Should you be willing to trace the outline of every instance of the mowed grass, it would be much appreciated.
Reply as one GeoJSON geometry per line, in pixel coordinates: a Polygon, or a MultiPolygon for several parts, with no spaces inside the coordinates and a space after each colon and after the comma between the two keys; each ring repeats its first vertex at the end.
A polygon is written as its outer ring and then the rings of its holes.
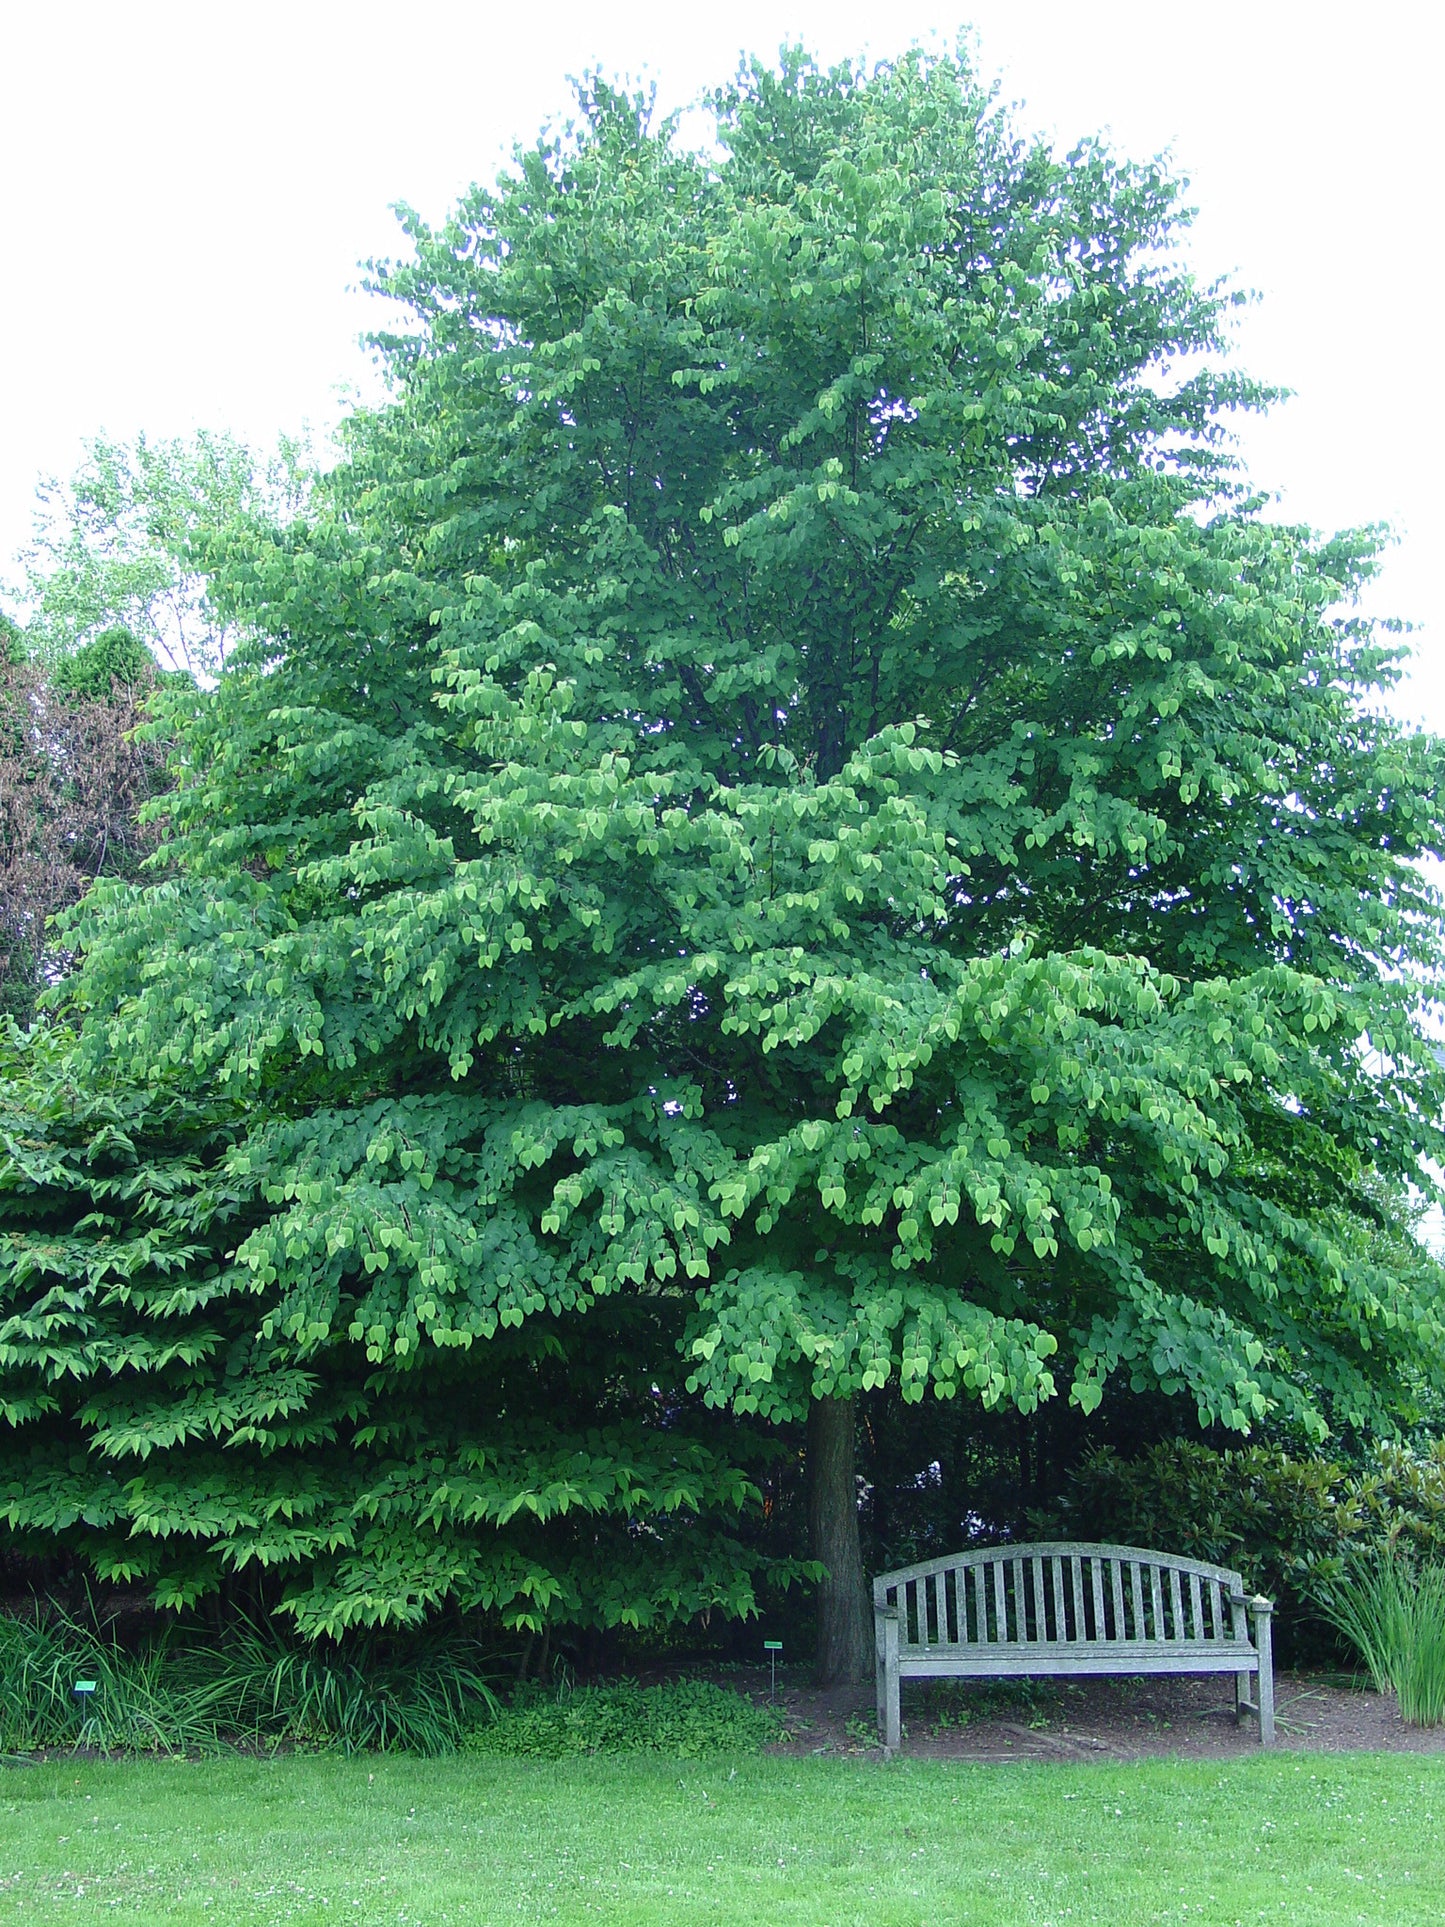
{"type": "Polygon", "coordinates": [[[9,1767],[0,1772],[0,1920],[22,1922],[396,1923],[398,1927],[505,1922],[725,1923],[735,1927],[916,1927],[1192,1923],[1439,1923],[1445,1916],[1445,1757],[1283,1754],[1228,1762],[991,1766],[855,1759],[755,1757],[717,1763],[305,1757],[9,1767]]]}

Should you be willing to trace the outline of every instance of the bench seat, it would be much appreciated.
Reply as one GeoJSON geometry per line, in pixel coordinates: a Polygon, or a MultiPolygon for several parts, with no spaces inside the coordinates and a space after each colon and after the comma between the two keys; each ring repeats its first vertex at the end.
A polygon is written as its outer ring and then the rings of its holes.
{"type": "Polygon", "coordinates": [[[1262,1745],[1274,1738],[1270,1600],[1245,1595],[1239,1573],[1203,1562],[1123,1545],[1044,1542],[988,1548],[929,1561],[876,1578],[874,1588],[879,1736],[890,1753],[901,1745],[901,1678],[1141,1675],[1233,1673],[1236,1713],[1255,1713],[1262,1745]]]}

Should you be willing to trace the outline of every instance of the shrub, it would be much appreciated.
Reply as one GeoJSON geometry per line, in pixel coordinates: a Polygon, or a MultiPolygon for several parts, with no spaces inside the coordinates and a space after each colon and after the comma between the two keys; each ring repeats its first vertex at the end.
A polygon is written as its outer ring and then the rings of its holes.
{"type": "Polygon", "coordinates": [[[518,1696],[509,1707],[468,1737],[467,1750],[508,1756],[553,1759],[571,1755],[656,1753],[684,1757],[757,1750],[781,1733],[781,1717],[772,1709],[756,1705],[730,1689],[703,1680],[682,1680],[646,1688],[632,1681],[571,1690],[544,1697],[533,1690],[518,1696]]]}
{"type": "Polygon", "coordinates": [[[1075,1472],[1062,1504],[1033,1519],[1040,1533],[1138,1544],[1239,1569],[1246,1585],[1275,1599],[1285,1660],[1324,1655],[1318,1627],[1335,1592],[1361,1562],[1383,1557],[1397,1547],[1411,1559],[1445,1562],[1445,1440],[1418,1451],[1395,1443],[1381,1445],[1364,1468],[1327,1458],[1293,1458],[1277,1447],[1254,1445],[1223,1453],[1187,1440],[1160,1443],[1128,1460],[1108,1448],[1092,1454],[1075,1472]]]}
{"type": "Polygon", "coordinates": [[[1351,1491],[1362,1516],[1361,1537],[1366,1544],[1382,1551],[1396,1546],[1426,1562],[1445,1562],[1445,1438],[1437,1438],[1425,1450],[1413,1450],[1392,1442],[1380,1445],[1368,1470],[1351,1482],[1351,1491]]]}
{"type": "Polygon", "coordinates": [[[1395,1692],[1402,1717],[1411,1724],[1437,1726],[1445,1716],[1445,1567],[1431,1565],[1417,1571],[1392,1554],[1339,1581],[1321,1608],[1328,1620],[1360,1650],[1379,1692],[1395,1692]]]}
{"type": "Polygon", "coordinates": [[[1294,1460],[1278,1449],[1259,1445],[1220,1453],[1198,1443],[1166,1440],[1128,1461],[1109,1448],[1095,1452],[1074,1474],[1067,1497],[1050,1519],[1071,1537],[1133,1543],[1239,1569],[1247,1587],[1279,1598],[1310,1596],[1343,1571],[1345,1553],[1361,1535],[1364,1513],[1345,1466],[1327,1459],[1294,1460]]]}

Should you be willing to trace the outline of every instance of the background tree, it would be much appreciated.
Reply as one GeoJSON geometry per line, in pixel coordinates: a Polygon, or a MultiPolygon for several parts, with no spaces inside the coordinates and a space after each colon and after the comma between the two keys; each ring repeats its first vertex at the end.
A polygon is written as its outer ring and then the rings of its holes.
{"type": "Polygon", "coordinates": [[[143,806],[164,785],[164,749],[138,734],[158,678],[151,658],[127,631],[116,627],[58,661],[50,673],[26,655],[20,631],[12,631],[9,652],[0,659],[0,1009],[22,1021],[29,1020],[37,995],[66,969],[69,955],[52,927],[52,917],[77,902],[97,876],[134,876],[156,841],[155,828],[140,821],[143,806]]]}
{"type": "Polygon", "coordinates": [[[51,478],[40,485],[32,543],[20,557],[21,580],[9,593],[30,654],[43,664],[54,664],[118,626],[140,641],[163,670],[208,678],[216,673],[237,636],[208,602],[200,553],[208,532],[262,516],[271,525],[299,513],[308,488],[305,443],[283,438],[272,455],[264,456],[229,435],[201,431],[189,438],[92,439],[77,473],[65,484],[51,478]]]}
{"type": "MultiPolygon", "coordinates": [[[[1195,285],[1171,252],[1184,216],[1175,183],[1087,144],[1065,159],[1020,142],[957,61],[915,55],[875,70],[753,67],[716,99],[721,158],[689,155],[643,103],[592,85],[575,130],[544,142],[436,233],[412,218],[413,263],[377,273],[407,320],[384,344],[394,399],[350,424],[347,458],[303,526],[229,542],[213,594],[251,638],[181,728],[185,782],[169,804],[173,884],[95,892],[70,925],[84,956],[73,1078],[227,1103],[231,1121],[199,1166],[248,1198],[219,1272],[262,1398],[285,1376],[293,1425],[371,1368],[414,1414],[386,1435],[412,1510],[387,1511],[385,1544],[299,1552],[290,1603],[312,1625],[494,1597],[495,1519],[456,1500],[455,1461],[521,1410],[535,1423],[599,1332],[629,1306],[630,1371],[702,1438],[705,1407],[807,1426],[823,1675],[855,1675],[869,1647],[853,1466],[855,1400],[883,1387],[1029,1411],[1061,1394],[1089,1412],[1115,1382],[1186,1398],[1202,1423],[1243,1431],[1271,1416],[1306,1432],[1407,1421],[1443,1364],[1439,1270],[1393,1227],[1439,1136],[1444,1085],[1417,1021],[1439,965],[1439,910],[1413,859],[1439,846],[1441,750],[1371,706],[1394,661],[1365,628],[1335,617],[1374,562],[1371,538],[1324,542],[1265,522],[1232,473],[1223,420],[1266,395],[1219,366],[1228,296],[1195,285]]],[[[106,1315],[126,1358],[174,1313],[97,1292],[88,1240],[36,1244],[34,1163],[14,1166],[10,1298],[36,1383],[64,1370],[66,1321],[106,1315]]],[[[164,1449],[185,1483],[174,1350],[105,1449],[137,1463],[164,1449]]],[[[119,1395],[102,1389],[50,1418],[49,1452],[75,1455],[119,1395]]],[[[194,1363],[214,1437],[258,1422],[218,1403],[219,1338],[194,1363]]],[[[372,1415],[326,1418],[346,1451],[378,1436],[372,1415]]],[[[234,1562],[192,1491],[187,1532],[234,1562]]],[[[128,1543],[162,1544],[150,1513],[127,1522],[128,1543]]]]}

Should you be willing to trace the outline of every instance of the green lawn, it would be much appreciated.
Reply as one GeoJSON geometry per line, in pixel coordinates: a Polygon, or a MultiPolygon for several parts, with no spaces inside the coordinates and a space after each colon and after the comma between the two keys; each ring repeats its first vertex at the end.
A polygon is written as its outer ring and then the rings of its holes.
{"type": "Polygon", "coordinates": [[[1445,1758],[1282,1754],[1223,1763],[980,1766],[836,1759],[744,1758],[732,1764],[310,1758],[0,1768],[0,1920],[23,1922],[405,1923],[405,1927],[502,1922],[728,1923],[728,1927],[952,1927],[953,1922],[1144,1927],[1144,1923],[1440,1923],[1445,1906],[1445,1758]]]}

